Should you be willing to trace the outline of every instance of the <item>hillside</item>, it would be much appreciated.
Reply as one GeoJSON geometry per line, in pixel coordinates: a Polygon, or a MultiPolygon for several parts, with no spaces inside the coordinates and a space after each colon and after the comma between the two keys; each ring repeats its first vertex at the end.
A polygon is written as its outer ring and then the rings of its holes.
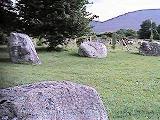
{"type": "Polygon", "coordinates": [[[139,30],[141,22],[147,19],[151,19],[159,25],[160,23],[160,9],[147,9],[145,10],[140,10],[132,12],[127,13],[111,19],[107,20],[103,22],[97,21],[93,21],[91,22],[91,26],[93,26],[93,31],[97,33],[111,32],[121,29],[128,29],[139,30]]]}

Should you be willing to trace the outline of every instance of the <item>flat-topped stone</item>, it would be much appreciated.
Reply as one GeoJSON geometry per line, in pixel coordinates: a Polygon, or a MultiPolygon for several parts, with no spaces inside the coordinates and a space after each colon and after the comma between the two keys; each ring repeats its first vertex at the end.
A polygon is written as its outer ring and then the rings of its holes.
{"type": "Polygon", "coordinates": [[[37,64],[41,64],[41,63],[35,49],[34,44],[33,44],[31,39],[28,35],[20,33],[16,33],[12,32],[10,35],[8,44],[9,48],[9,51],[10,57],[13,63],[28,63],[37,64]]]}
{"type": "Polygon", "coordinates": [[[96,90],[90,87],[70,82],[62,81],[64,82],[53,82],[49,81],[51,82],[44,82],[15,87],[11,88],[3,89],[0,90],[0,119],[5,118],[10,118],[6,120],[108,120],[108,116],[104,106],[96,90]]]}

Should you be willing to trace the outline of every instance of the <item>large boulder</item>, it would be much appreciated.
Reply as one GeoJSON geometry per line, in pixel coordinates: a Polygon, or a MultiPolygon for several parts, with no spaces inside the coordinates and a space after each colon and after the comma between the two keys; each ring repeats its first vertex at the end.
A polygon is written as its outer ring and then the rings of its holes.
{"type": "Polygon", "coordinates": [[[44,82],[33,84],[23,86],[19,86],[11,88],[3,89],[0,90],[0,119],[3,120],[57,120],[108,120],[108,116],[104,106],[96,90],[90,87],[69,82],[64,81],[62,82],[55,82],[52,81],[48,82],[44,82]]]}
{"type": "Polygon", "coordinates": [[[39,64],[41,63],[35,49],[34,44],[33,44],[31,39],[28,35],[20,33],[16,33],[12,32],[10,35],[8,46],[9,46],[9,51],[10,57],[13,63],[26,63],[39,64]]]}
{"type": "Polygon", "coordinates": [[[160,56],[160,42],[154,42],[156,41],[153,42],[143,41],[140,43],[139,52],[140,54],[150,56],[160,56]]]}
{"type": "Polygon", "coordinates": [[[79,47],[78,54],[81,56],[89,57],[94,58],[103,58],[107,56],[107,50],[106,46],[102,43],[98,42],[92,42],[89,41],[81,43],[81,45],[79,47]]]}

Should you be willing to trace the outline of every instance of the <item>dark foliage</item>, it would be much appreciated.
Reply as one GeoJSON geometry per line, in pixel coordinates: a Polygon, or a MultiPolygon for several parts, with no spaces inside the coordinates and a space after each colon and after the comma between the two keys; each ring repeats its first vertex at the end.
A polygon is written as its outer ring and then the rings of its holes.
{"type": "Polygon", "coordinates": [[[3,32],[1,31],[9,33],[11,31],[15,30],[18,23],[17,22],[16,16],[17,17],[15,12],[14,11],[14,7],[13,9],[12,2],[9,0],[1,0],[0,3],[0,31],[3,32]]]}
{"type": "Polygon", "coordinates": [[[155,22],[152,22],[152,21],[148,19],[149,20],[146,20],[142,22],[140,30],[138,32],[139,38],[142,39],[159,39],[159,35],[157,31],[157,26],[155,22]]]}
{"type": "Polygon", "coordinates": [[[90,18],[87,18],[88,15],[90,15],[86,10],[86,4],[89,2],[86,0],[19,0],[16,7],[19,12],[19,17],[22,23],[21,30],[24,32],[33,36],[39,36],[44,37],[48,40],[50,48],[54,48],[59,44],[63,44],[65,39],[66,38],[70,38],[74,36],[78,37],[83,35],[89,32],[89,24],[90,18]]]}
{"type": "Polygon", "coordinates": [[[121,29],[117,31],[116,32],[116,33],[122,36],[127,37],[136,38],[137,36],[137,32],[131,29],[121,29]]]}
{"type": "Polygon", "coordinates": [[[15,31],[17,28],[18,23],[18,19],[16,18],[17,16],[15,12],[13,7],[12,2],[11,0],[0,0],[0,44],[6,44],[7,40],[6,37],[8,36],[11,31],[15,31]]]}

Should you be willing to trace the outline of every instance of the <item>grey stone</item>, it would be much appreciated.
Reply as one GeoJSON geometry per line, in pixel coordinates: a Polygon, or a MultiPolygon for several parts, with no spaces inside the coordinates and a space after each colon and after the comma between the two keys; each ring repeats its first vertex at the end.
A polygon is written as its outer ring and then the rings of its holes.
{"type": "Polygon", "coordinates": [[[16,33],[12,32],[10,35],[9,42],[8,44],[9,48],[10,57],[13,63],[28,63],[37,64],[41,64],[41,63],[35,49],[34,44],[33,44],[31,39],[28,35],[20,33],[16,33]]]}
{"type": "Polygon", "coordinates": [[[16,113],[16,109],[15,105],[11,102],[7,100],[0,100],[0,120],[16,120],[17,114],[16,113]]]}
{"type": "MultiPolygon", "coordinates": [[[[0,99],[3,100],[11,101],[12,105],[12,107],[14,111],[10,111],[8,115],[9,117],[10,115],[13,120],[108,120],[108,116],[104,106],[96,90],[90,87],[66,81],[60,82],[54,82],[48,81],[50,82],[44,82],[33,84],[4,89],[0,89],[0,99]]],[[[7,116],[4,114],[5,116],[1,115],[1,118],[7,116]]],[[[1,113],[3,110],[0,111],[1,113]]]]}
{"type": "Polygon", "coordinates": [[[107,50],[106,46],[102,43],[98,42],[92,42],[89,41],[81,43],[81,45],[79,47],[78,54],[81,56],[89,57],[94,58],[103,58],[107,56],[107,50]]]}
{"type": "Polygon", "coordinates": [[[139,53],[143,55],[150,56],[160,56],[160,42],[155,42],[157,41],[152,42],[144,41],[140,44],[139,51],[139,53]]]}

